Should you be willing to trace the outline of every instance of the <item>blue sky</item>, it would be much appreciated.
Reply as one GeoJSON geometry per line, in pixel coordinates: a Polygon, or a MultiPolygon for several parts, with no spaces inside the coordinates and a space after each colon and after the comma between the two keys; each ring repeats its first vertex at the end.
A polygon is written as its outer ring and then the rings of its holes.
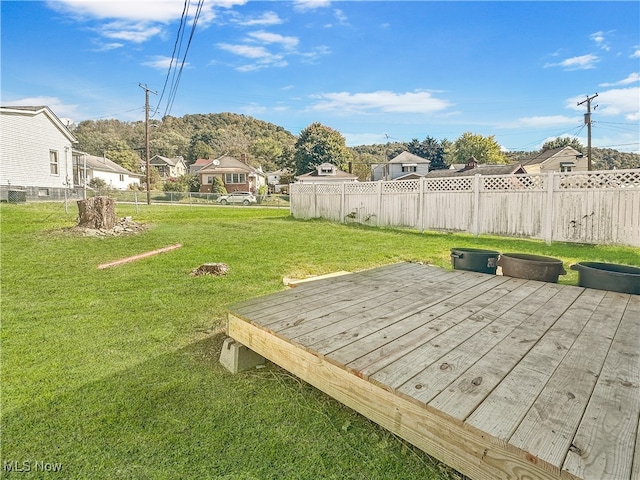
{"type": "Polygon", "coordinates": [[[586,145],[585,106],[576,104],[595,93],[592,136],[593,146],[640,153],[640,2],[565,2],[299,1],[204,0],[181,73],[177,68],[183,61],[198,1],[190,0],[181,45],[177,40],[185,0],[111,0],[1,1],[1,98],[3,105],[48,105],[60,117],[76,121],[112,118],[128,121],[144,120],[144,84],[159,94],[150,96],[153,116],[230,112],[246,114],[281,126],[295,135],[315,121],[340,131],[349,146],[431,138],[454,140],[465,132],[494,137],[506,150],[538,150],[545,141],[559,136],[575,136],[586,145]]]}

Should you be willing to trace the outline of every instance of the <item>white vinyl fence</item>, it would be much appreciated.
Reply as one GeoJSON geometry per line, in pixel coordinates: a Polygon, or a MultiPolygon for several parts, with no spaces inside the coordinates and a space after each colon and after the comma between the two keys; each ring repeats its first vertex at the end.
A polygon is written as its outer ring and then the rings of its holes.
{"type": "Polygon", "coordinates": [[[555,241],[640,246],[640,169],[589,172],[551,173],[532,175],[510,175],[437,178],[422,178],[417,180],[329,184],[296,183],[290,185],[291,214],[296,218],[323,218],[340,222],[355,222],[369,225],[412,228],[420,230],[451,231],[542,239],[549,243],[555,241]]]}

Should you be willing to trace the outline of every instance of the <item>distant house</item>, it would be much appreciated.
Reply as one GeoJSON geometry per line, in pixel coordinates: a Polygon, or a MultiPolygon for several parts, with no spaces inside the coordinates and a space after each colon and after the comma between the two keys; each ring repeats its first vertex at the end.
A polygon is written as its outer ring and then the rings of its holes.
{"type": "Polygon", "coordinates": [[[189,173],[192,175],[197,175],[198,172],[204,167],[210,164],[213,161],[210,159],[197,159],[193,164],[189,165],[189,173]]]}
{"type": "Polygon", "coordinates": [[[214,160],[209,160],[207,164],[201,167],[197,172],[200,182],[200,192],[211,192],[215,176],[221,179],[228,193],[236,191],[248,191],[253,193],[257,193],[259,188],[266,184],[266,176],[262,171],[251,166],[246,163],[246,155],[242,154],[240,160],[228,155],[224,155],[214,160]]]}
{"type": "Polygon", "coordinates": [[[0,108],[0,199],[7,200],[9,190],[19,190],[24,192],[24,198],[55,199],[64,198],[74,187],[73,176],[72,147],[77,141],[64,123],[46,106],[9,106],[0,108]]]}
{"type": "Polygon", "coordinates": [[[486,175],[508,175],[525,174],[527,173],[520,164],[479,164],[475,158],[476,157],[471,157],[467,163],[460,168],[455,170],[451,169],[434,170],[425,175],[426,178],[442,178],[464,176],[473,176],[477,174],[486,175]]]}
{"type": "Polygon", "coordinates": [[[429,172],[430,161],[421,157],[405,151],[401,153],[388,162],[375,165],[372,170],[372,180],[377,181],[381,180],[385,181],[418,178],[425,175],[429,172]]]}
{"type": "Polygon", "coordinates": [[[284,188],[288,187],[288,184],[282,184],[282,177],[287,177],[291,178],[292,174],[289,169],[285,168],[284,169],[280,169],[273,172],[269,172],[266,174],[267,180],[267,184],[271,193],[280,193],[284,188]]]}
{"type": "Polygon", "coordinates": [[[102,179],[111,188],[122,190],[128,189],[132,186],[139,186],[144,175],[141,173],[133,173],[105,157],[100,157],[87,154],[87,153],[73,150],[73,160],[74,182],[77,186],[84,186],[85,173],[86,171],[87,185],[94,179],[102,179]]]}
{"type": "Polygon", "coordinates": [[[588,171],[588,158],[572,147],[566,146],[537,153],[523,159],[521,163],[527,173],[531,174],[538,173],[545,173],[550,171],[557,172],[588,171]]]}
{"type": "Polygon", "coordinates": [[[339,170],[336,165],[326,162],[317,166],[314,171],[294,177],[298,183],[332,183],[357,182],[358,176],[356,175],[339,170]]]}
{"type": "Polygon", "coordinates": [[[159,155],[156,155],[149,160],[149,165],[157,170],[161,178],[165,179],[170,178],[177,178],[186,174],[188,170],[186,163],[182,156],[171,158],[164,157],[159,155]]]}

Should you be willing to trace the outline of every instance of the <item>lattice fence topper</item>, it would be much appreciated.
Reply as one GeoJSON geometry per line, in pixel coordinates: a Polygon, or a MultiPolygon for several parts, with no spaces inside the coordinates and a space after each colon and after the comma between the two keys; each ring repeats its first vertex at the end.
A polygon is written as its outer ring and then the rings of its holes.
{"type": "Polygon", "coordinates": [[[419,192],[419,180],[405,180],[401,181],[397,181],[383,182],[382,187],[383,193],[414,193],[419,192]]]}
{"type": "Polygon", "coordinates": [[[355,182],[346,184],[345,193],[363,194],[373,194],[377,193],[377,182],[355,182]]]}
{"type": "Polygon", "coordinates": [[[291,184],[291,186],[290,186],[296,194],[312,194],[313,192],[313,188],[314,188],[312,184],[304,184],[300,183],[298,184],[291,184]]]}
{"type": "Polygon", "coordinates": [[[453,192],[457,191],[468,192],[473,190],[473,178],[467,177],[456,178],[450,177],[452,178],[446,178],[426,179],[426,190],[431,191],[442,191],[453,192]]]}
{"type": "Polygon", "coordinates": [[[316,194],[341,194],[342,190],[342,184],[324,184],[318,183],[320,184],[316,184],[316,194]]]}
{"type": "Polygon", "coordinates": [[[482,189],[495,191],[498,190],[526,190],[533,191],[543,190],[546,188],[547,178],[545,175],[525,175],[516,175],[482,176],[482,189]]]}
{"type": "Polygon", "coordinates": [[[559,189],[572,189],[593,188],[600,189],[613,188],[617,189],[622,188],[640,188],[640,170],[617,170],[619,171],[596,172],[573,172],[560,174],[559,179],[559,189]]]}

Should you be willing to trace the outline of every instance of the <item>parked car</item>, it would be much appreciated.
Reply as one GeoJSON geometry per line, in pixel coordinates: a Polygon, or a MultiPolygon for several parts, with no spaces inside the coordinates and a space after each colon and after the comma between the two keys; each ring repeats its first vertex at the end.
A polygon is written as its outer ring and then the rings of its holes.
{"type": "Polygon", "coordinates": [[[217,200],[224,205],[236,203],[241,203],[244,205],[248,205],[252,203],[256,203],[257,201],[256,197],[249,192],[237,191],[231,193],[227,195],[223,195],[217,200]]]}

